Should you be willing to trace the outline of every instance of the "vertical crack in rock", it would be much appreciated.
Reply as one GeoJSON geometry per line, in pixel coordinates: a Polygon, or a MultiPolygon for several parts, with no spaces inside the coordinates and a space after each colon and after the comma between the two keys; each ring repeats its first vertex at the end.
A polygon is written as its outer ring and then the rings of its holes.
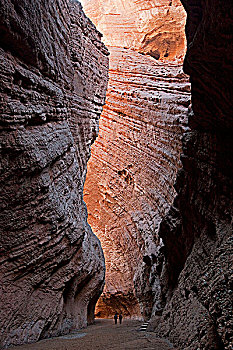
{"type": "Polygon", "coordinates": [[[103,41],[110,47],[110,76],[106,102],[100,121],[100,133],[92,149],[92,156],[88,164],[88,171],[84,194],[88,209],[88,220],[96,235],[100,238],[106,261],[106,286],[97,306],[96,313],[98,317],[112,317],[116,311],[123,312],[124,317],[147,318],[161,309],[160,296],[160,284],[157,273],[161,267],[161,241],[157,233],[160,221],[168,211],[176,193],[173,187],[177,172],[180,167],[181,139],[183,134],[187,129],[187,113],[190,102],[190,87],[187,76],[182,72],[182,59],[185,48],[184,39],[185,12],[180,2],[176,1],[170,7],[170,2],[156,1],[98,1],[84,0],[84,9],[104,35],[103,41]],[[160,57],[156,57],[155,52],[160,49],[160,57]]]}
{"type": "Polygon", "coordinates": [[[80,4],[75,1],[61,0],[49,1],[45,3],[38,0],[32,2],[26,1],[0,0],[0,16],[1,26],[0,47],[1,145],[1,204],[0,217],[1,237],[0,280],[1,306],[0,310],[1,346],[17,345],[26,342],[33,342],[45,337],[65,333],[84,326],[93,321],[95,304],[103,288],[105,270],[103,253],[99,241],[93,234],[87,222],[87,213],[83,198],[83,190],[87,161],[90,155],[90,146],[98,132],[98,120],[104,103],[108,76],[108,51],[101,42],[101,35],[83,12],[80,4]]]}

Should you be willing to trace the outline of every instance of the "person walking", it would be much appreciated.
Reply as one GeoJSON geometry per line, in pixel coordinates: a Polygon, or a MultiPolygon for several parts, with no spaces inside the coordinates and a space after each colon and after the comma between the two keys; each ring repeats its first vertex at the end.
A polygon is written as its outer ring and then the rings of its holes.
{"type": "Polygon", "coordinates": [[[118,316],[117,311],[114,316],[115,324],[117,324],[117,322],[118,316]]]}
{"type": "Polygon", "coordinates": [[[121,313],[120,312],[119,317],[120,325],[122,323],[122,319],[123,317],[121,313]]]}

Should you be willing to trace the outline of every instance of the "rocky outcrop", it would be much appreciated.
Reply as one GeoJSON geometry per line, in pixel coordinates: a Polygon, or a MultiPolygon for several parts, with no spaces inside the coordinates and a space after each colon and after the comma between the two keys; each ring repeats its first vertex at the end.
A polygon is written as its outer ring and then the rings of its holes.
{"type": "Polygon", "coordinates": [[[233,204],[232,199],[233,180],[232,133],[233,129],[232,108],[232,68],[233,56],[231,47],[232,43],[232,4],[229,0],[223,3],[219,1],[202,3],[198,1],[183,0],[188,16],[186,31],[188,42],[188,49],[184,66],[186,72],[191,76],[193,111],[189,116],[190,131],[186,133],[183,142],[182,169],[179,173],[175,186],[178,194],[167,216],[161,225],[159,233],[164,242],[165,262],[161,275],[162,295],[166,304],[160,324],[157,329],[158,335],[167,336],[181,349],[232,349],[233,342],[232,293],[232,225],[233,204]]]}
{"type": "Polygon", "coordinates": [[[175,195],[173,184],[180,165],[179,155],[181,151],[181,137],[187,126],[187,111],[190,100],[190,87],[187,77],[182,71],[182,63],[160,62],[131,50],[116,48],[110,48],[110,61],[109,84],[105,106],[100,121],[100,130],[98,138],[92,147],[92,155],[88,165],[88,171],[84,191],[84,198],[88,208],[88,221],[96,234],[100,239],[105,254],[106,264],[106,286],[97,306],[97,315],[101,317],[112,317],[116,311],[123,312],[125,317],[149,317],[152,311],[161,307],[158,303],[160,288],[158,280],[152,274],[156,270],[157,254],[161,244],[157,234],[158,226],[162,218],[169,209],[175,195]]]}
{"type": "Polygon", "coordinates": [[[98,120],[104,103],[107,83],[108,53],[101,41],[101,35],[83,12],[80,4],[75,1],[61,0],[49,1],[45,3],[38,0],[31,2],[27,1],[1,0],[0,18],[1,22],[0,50],[1,100],[1,208],[0,212],[1,244],[0,273],[1,287],[1,347],[28,342],[33,342],[45,337],[69,332],[73,329],[82,327],[93,320],[95,304],[103,288],[105,268],[103,255],[99,241],[93,234],[87,222],[87,213],[83,198],[83,188],[87,161],[90,155],[90,146],[98,132],[98,120]]]}
{"type": "Polygon", "coordinates": [[[186,14],[180,0],[113,0],[109,1],[103,0],[82,0],[86,13],[96,25],[99,30],[103,33],[104,41],[107,46],[111,46],[128,48],[148,54],[152,56],[156,59],[166,59],[170,61],[173,57],[179,58],[183,57],[185,52],[185,38],[184,27],[186,18],[186,14]]]}

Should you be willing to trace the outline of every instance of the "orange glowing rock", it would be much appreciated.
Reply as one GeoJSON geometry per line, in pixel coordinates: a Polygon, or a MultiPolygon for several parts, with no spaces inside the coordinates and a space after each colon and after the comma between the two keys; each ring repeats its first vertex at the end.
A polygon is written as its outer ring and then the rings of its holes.
{"type": "Polygon", "coordinates": [[[186,14],[184,9],[179,0],[87,0],[82,1],[86,13],[91,19],[103,35],[105,44],[111,46],[130,48],[146,54],[150,54],[157,59],[161,58],[170,60],[174,58],[183,57],[185,52],[185,38],[184,27],[186,19],[186,14]]]}
{"type": "Polygon", "coordinates": [[[106,286],[96,308],[96,314],[100,317],[113,317],[116,311],[124,313],[124,317],[147,317],[160,308],[159,301],[160,286],[158,279],[153,277],[156,272],[156,260],[161,246],[157,233],[158,227],[162,219],[167,212],[175,196],[174,184],[177,172],[180,167],[181,139],[186,126],[188,105],[190,100],[190,88],[188,80],[182,69],[182,61],[185,50],[185,39],[184,28],[186,17],[184,9],[179,1],[161,0],[142,1],[116,0],[83,0],[84,10],[97,27],[103,34],[103,39],[110,51],[110,62],[109,83],[105,106],[100,119],[100,130],[99,135],[92,148],[92,155],[88,163],[88,169],[84,192],[84,197],[88,210],[88,220],[95,234],[99,237],[104,251],[106,264],[106,286]]]}
{"type": "Polygon", "coordinates": [[[104,291],[97,308],[97,314],[102,317],[113,316],[115,311],[119,312],[124,310],[124,316],[139,317],[140,313],[139,305],[144,316],[148,317],[159,286],[150,291],[150,271],[143,261],[152,260],[159,247],[156,235],[159,223],[169,208],[175,195],[174,184],[177,171],[180,166],[181,138],[186,126],[187,113],[190,97],[188,77],[182,72],[182,64],[171,63],[156,61],[152,57],[144,56],[132,50],[117,48],[110,48],[110,78],[106,101],[100,120],[100,130],[99,135],[92,147],[92,155],[88,163],[88,169],[84,192],[84,199],[88,208],[88,220],[95,234],[99,237],[104,251],[106,264],[106,283],[104,291]],[[138,305],[136,295],[141,301],[138,305]]]}

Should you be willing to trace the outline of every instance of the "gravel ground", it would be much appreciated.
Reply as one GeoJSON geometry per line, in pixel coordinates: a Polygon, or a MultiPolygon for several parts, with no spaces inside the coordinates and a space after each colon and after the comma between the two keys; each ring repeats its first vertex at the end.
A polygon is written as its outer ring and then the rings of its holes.
{"type": "Polygon", "coordinates": [[[95,324],[77,332],[62,337],[43,340],[33,344],[29,344],[10,348],[8,349],[29,350],[117,350],[140,350],[144,349],[163,350],[176,349],[166,340],[156,338],[155,333],[143,332],[139,331],[142,322],[129,320],[123,320],[124,323],[115,325],[112,320],[105,320],[96,320],[95,324]]]}

